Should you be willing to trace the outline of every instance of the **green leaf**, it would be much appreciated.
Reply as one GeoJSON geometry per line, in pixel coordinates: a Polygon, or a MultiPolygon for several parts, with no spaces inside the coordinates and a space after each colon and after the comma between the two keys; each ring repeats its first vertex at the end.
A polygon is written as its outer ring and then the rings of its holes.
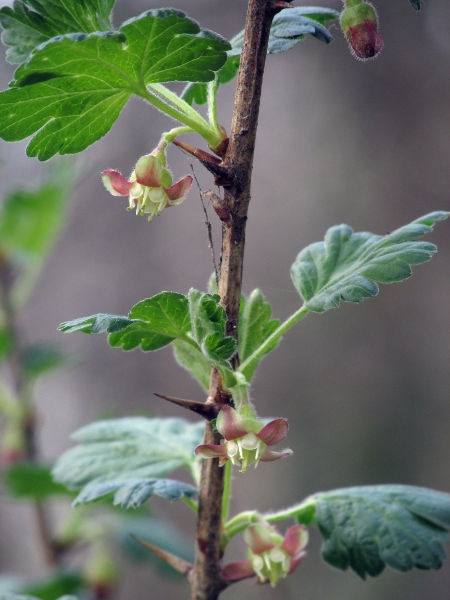
{"type": "Polygon", "coordinates": [[[210,375],[211,371],[211,364],[196,347],[181,340],[175,340],[173,343],[173,349],[175,358],[179,365],[186,369],[196,379],[203,389],[203,390],[207,392],[209,388],[210,375]]]}
{"type": "Polygon", "coordinates": [[[89,503],[106,497],[113,496],[113,502],[114,506],[120,506],[124,509],[134,508],[138,508],[152,496],[156,495],[171,501],[178,500],[185,498],[193,499],[197,497],[198,493],[194,486],[174,480],[164,478],[136,477],[135,478],[126,476],[113,479],[110,475],[105,477],[96,479],[85,486],[74,501],[73,506],[89,503]]]}
{"type": "Polygon", "coordinates": [[[36,46],[56,36],[70,33],[81,32],[89,33],[97,31],[108,31],[112,29],[110,17],[115,0],[66,0],[62,2],[58,0],[20,0],[15,2],[13,7],[3,7],[0,11],[0,23],[4,30],[1,37],[2,42],[9,47],[6,53],[7,60],[11,63],[20,63],[26,60],[36,46]]]}
{"type": "Polygon", "coordinates": [[[41,600],[76,600],[72,594],[80,593],[84,585],[83,577],[78,573],[72,572],[57,571],[46,578],[34,583],[32,583],[21,590],[25,594],[33,597],[35,596],[41,600]]]}
{"type": "Polygon", "coordinates": [[[308,504],[315,503],[317,524],[324,539],[322,554],[324,560],[338,569],[345,570],[350,567],[362,578],[379,575],[386,566],[401,571],[408,571],[413,568],[428,569],[440,569],[446,555],[442,547],[443,543],[449,542],[450,520],[450,495],[445,493],[418,487],[399,485],[382,485],[378,486],[356,487],[315,494],[307,500],[308,504]]]}
{"type": "Polygon", "coordinates": [[[0,217],[0,251],[7,256],[14,256],[23,262],[28,262],[42,258],[51,247],[62,226],[74,177],[68,165],[62,165],[50,173],[47,180],[38,188],[34,190],[18,190],[13,192],[6,197],[0,217]]]}
{"type": "Polygon", "coordinates": [[[0,362],[8,355],[11,350],[12,346],[12,342],[10,333],[5,329],[0,329],[0,362]]]}
{"type": "Polygon", "coordinates": [[[437,249],[432,243],[413,241],[432,231],[432,227],[437,221],[446,219],[450,214],[446,212],[433,212],[385,236],[381,236],[366,232],[356,233],[347,225],[334,226],[326,232],[325,241],[312,244],[300,252],[291,268],[291,277],[296,288],[304,299],[306,308],[311,311],[320,313],[339,306],[341,301],[360,303],[363,299],[377,295],[379,289],[376,282],[387,283],[401,281],[411,276],[412,272],[410,265],[420,264],[431,259],[437,249]]]}
{"type": "Polygon", "coordinates": [[[17,69],[11,89],[0,94],[0,136],[7,141],[18,141],[35,134],[27,149],[27,154],[45,161],[57,153],[63,154],[80,152],[106,134],[118,117],[123,107],[133,94],[149,99],[148,84],[175,81],[210,81],[225,62],[228,42],[216,34],[204,29],[180,11],[172,9],[154,9],[124,23],[118,32],[75,33],[52,39],[36,49],[27,62],[17,69]]]}
{"type": "Polygon", "coordinates": [[[195,488],[172,480],[162,479],[179,467],[191,469],[198,460],[194,453],[195,447],[201,443],[203,432],[203,423],[192,424],[182,419],[151,419],[137,417],[97,422],[89,425],[76,432],[73,437],[82,443],[78,446],[67,451],[57,462],[53,470],[54,478],[71,489],[83,488],[74,503],[88,502],[115,492],[114,503],[127,507],[137,507],[154,493],[170,499],[176,499],[183,496],[192,497],[196,492],[195,488]]]}
{"type": "MultiPolygon", "coordinates": [[[[278,319],[271,319],[272,311],[270,304],[264,301],[264,297],[259,289],[255,289],[246,300],[241,301],[241,309],[239,331],[239,356],[242,363],[278,328],[280,323],[278,319]]],[[[244,372],[247,381],[251,381],[253,375],[258,363],[252,365],[251,369],[244,372]]],[[[273,345],[267,349],[266,353],[274,349],[280,340],[276,340],[273,345]]]]}
{"type": "Polygon", "coordinates": [[[135,305],[131,310],[128,317],[115,315],[101,314],[85,317],[62,323],[58,329],[66,333],[80,331],[84,333],[95,334],[109,333],[108,343],[113,347],[120,347],[124,350],[131,350],[139,346],[144,351],[152,351],[162,348],[178,338],[193,343],[188,336],[190,329],[190,324],[187,298],[181,294],[173,292],[162,292],[135,305]]]}
{"type": "MultiPolygon", "coordinates": [[[[300,41],[308,34],[326,43],[331,42],[333,38],[325,26],[328,21],[337,19],[340,13],[329,8],[303,6],[286,9],[279,12],[274,18],[269,39],[268,54],[272,54],[284,52],[290,49],[300,41]]],[[[218,74],[219,83],[224,84],[232,80],[238,71],[244,35],[243,30],[232,39],[227,61],[218,74]]],[[[207,102],[207,92],[206,85],[202,83],[190,83],[184,90],[182,96],[184,100],[190,104],[196,103],[200,105],[207,102]]]]}
{"type": "Polygon", "coordinates": [[[72,495],[65,486],[55,482],[52,477],[50,468],[44,465],[32,463],[20,463],[11,467],[5,471],[5,484],[11,496],[18,498],[26,498],[41,499],[57,495],[72,495]]]}
{"type": "Polygon", "coordinates": [[[206,359],[216,366],[222,366],[229,369],[229,364],[226,360],[232,357],[236,350],[236,343],[233,338],[225,335],[226,319],[225,311],[220,304],[220,296],[215,294],[205,294],[191,288],[188,295],[189,310],[192,330],[191,334],[193,338],[197,343],[206,359]]]}
{"type": "MultiPolygon", "coordinates": [[[[0,593],[0,600],[78,600],[75,596],[71,595],[66,595],[58,597],[51,594],[44,594],[38,597],[25,594],[21,594],[9,592],[0,593]]],[[[81,580],[77,589],[82,587],[81,580]]]]}

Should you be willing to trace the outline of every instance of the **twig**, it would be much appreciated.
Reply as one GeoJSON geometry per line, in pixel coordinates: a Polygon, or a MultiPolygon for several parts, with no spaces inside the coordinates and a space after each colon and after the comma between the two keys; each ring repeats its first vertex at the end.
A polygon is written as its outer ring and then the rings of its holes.
{"type": "Polygon", "coordinates": [[[212,235],[212,229],[211,224],[209,220],[208,214],[203,200],[203,193],[200,186],[192,163],[190,165],[193,176],[195,181],[198,188],[200,199],[205,216],[204,224],[206,225],[207,229],[209,245],[211,249],[216,282],[217,288],[219,284],[219,274],[216,259],[213,240],[212,235]]]}

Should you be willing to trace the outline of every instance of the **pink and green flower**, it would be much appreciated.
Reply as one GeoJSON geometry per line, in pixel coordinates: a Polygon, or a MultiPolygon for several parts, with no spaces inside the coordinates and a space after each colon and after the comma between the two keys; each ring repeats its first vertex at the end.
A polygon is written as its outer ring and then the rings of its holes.
{"type": "Polygon", "coordinates": [[[159,214],[166,206],[174,206],[182,203],[191,188],[193,178],[187,175],[172,185],[172,176],[165,164],[165,158],[162,152],[157,151],[139,159],[132,174],[128,180],[117,171],[112,169],[105,170],[102,174],[102,179],[105,186],[110,193],[115,196],[129,196],[129,210],[136,209],[136,214],[140,215],[149,214],[148,220],[151,221],[154,216],[159,214]]]}
{"type": "Polygon", "coordinates": [[[248,560],[231,563],[225,566],[223,570],[224,577],[231,581],[236,581],[256,575],[261,583],[269,583],[274,588],[280,579],[292,573],[300,563],[305,555],[304,549],[308,541],[308,533],[305,527],[301,525],[294,525],[287,530],[284,538],[277,529],[261,519],[260,522],[249,526],[244,533],[244,538],[249,547],[248,554],[248,560]]]}
{"type": "Polygon", "coordinates": [[[255,463],[255,468],[260,461],[265,462],[277,460],[291,455],[293,451],[286,449],[280,452],[269,450],[269,447],[275,445],[286,437],[288,430],[288,422],[282,418],[274,419],[264,426],[257,418],[243,418],[239,412],[229,406],[225,406],[219,413],[216,424],[217,429],[224,439],[221,444],[204,444],[197,447],[195,453],[202,458],[219,458],[219,463],[222,467],[227,460],[231,460],[232,464],[240,466],[241,472],[245,472],[248,466],[255,463]]]}

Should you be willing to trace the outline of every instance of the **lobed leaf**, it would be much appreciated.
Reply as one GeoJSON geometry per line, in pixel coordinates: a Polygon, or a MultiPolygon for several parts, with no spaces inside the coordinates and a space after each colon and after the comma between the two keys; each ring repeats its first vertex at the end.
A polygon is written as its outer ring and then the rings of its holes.
{"type": "Polygon", "coordinates": [[[296,288],[304,299],[306,308],[311,311],[320,313],[339,306],[341,300],[348,302],[360,302],[364,299],[377,295],[379,289],[376,282],[387,283],[401,281],[411,276],[411,266],[430,260],[437,249],[433,244],[414,240],[432,231],[432,226],[438,221],[446,219],[450,214],[446,212],[435,212],[424,216],[404,226],[385,236],[381,236],[366,232],[356,233],[347,225],[334,226],[328,230],[324,242],[313,243],[300,252],[291,268],[291,277],[296,288]]]}
{"type": "Polygon", "coordinates": [[[80,152],[106,134],[115,122],[124,106],[133,94],[147,98],[149,93],[146,87],[150,84],[173,81],[207,82],[214,79],[215,73],[224,65],[229,44],[224,38],[202,28],[182,12],[174,9],[152,9],[124,23],[118,32],[74,33],[54,38],[35,49],[28,61],[17,69],[11,89],[0,94],[0,136],[7,141],[18,141],[35,134],[27,148],[27,154],[45,161],[57,153],[63,154],[80,152]]]}
{"type": "Polygon", "coordinates": [[[418,487],[402,485],[380,485],[342,489],[315,494],[307,500],[305,504],[315,504],[315,520],[324,539],[322,554],[325,561],[338,569],[345,570],[350,567],[363,579],[368,575],[377,577],[387,566],[400,571],[408,571],[414,568],[425,569],[440,569],[446,555],[441,544],[450,542],[450,494],[418,487]]]}
{"type": "Polygon", "coordinates": [[[0,9],[0,23],[4,30],[1,37],[2,42],[8,47],[6,57],[9,63],[23,63],[36,47],[46,41],[56,36],[77,32],[91,33],[97,31],[108,31],[113,29],[111,22],[111,12],[116,0],[66,0],[62,2],[58,0],[15,0],[13,7],[4,7],[0,9]]]}
{"type": "MultiPolygon", "coordinates": [[[[248,299],[242,298],[241,303],[238,347],[239,349],[239,356],[242,363],[258,349],[261,345],[278,327],[280,323],[278,319],[271,319],[272,311],[270,304],[264,301],[264,297],[259,289],[255,289],[250,295],[248,299]]],[[[258,363],[252,365],[251,370],[245,370],[244,374],[247,380],[251,381],[253,375],[258,363]]],[[[280,340],[277,340],[274,345],[267,349],[268,352],[274,349],[280,340]]]]}
{"type": "Polygon", "coordinates": [[[201,443],[203,432],[203,423],[192,424],[182,419],[149,419],[140,417],[94,422],[72,435],[81,444],[69,450],[60,457],[53,470],[54,479],[72,489],[82,488],[74,503],[89,502],[114,493],[114,503],[127,507],[137,507],[154,493],[173,500],[186,496],[193,497],[197,492],[192,486],[164,478],[176,469],[182,467],[190,469],[198,460],[194,453],[195,447],[201,443]]]}
{"type": "Polygon", "coordinates": [[[190,329],[190,324],[187,298],[184,295],[172,292],[162,292],[135,305],[131,310],[128,317],[115,315],[99,314],[62,323],[58,330],[68,333],[78,331],[93,334],[109,333],[108,343],[113,347],[120,347],[124,350],[131,350],[139,346],[144,351],[152,351],[162,348],[178,338],[193,343],[188,336],[190,329]]]}
{"type": "MultiPolygon", "coordinates": [[[[290,49],[300,41],[308,34],[325,43],[331,42],[333,38],[325,26],[328,21],[338,18],[340,12],[327,8],[302,6],[282,10],[274,17],[269,38],[268,54],[274,54],[284,52],[290,49]]],[[[242,31],[231,40],[231,48],[228,52],[228,60],[218,73],[219,84],[224,84],[234,79],[238,71],[243,42],[244,32],[242,31]]],[[[207,86],[202,83],[192,83],[187,85],[182,95],[183,99],[190,104],[196,103],[200,105],[207,102],[207,86]]]]}

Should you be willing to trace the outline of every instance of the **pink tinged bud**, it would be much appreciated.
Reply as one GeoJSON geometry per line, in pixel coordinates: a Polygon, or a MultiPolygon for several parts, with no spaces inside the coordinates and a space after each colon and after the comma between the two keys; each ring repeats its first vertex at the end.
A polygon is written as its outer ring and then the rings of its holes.
{"type": "Polygon", "coordinates": [[[358,59],[367,60],[376,57],[383,47],[383,42],[378,30],[378,18],[375,9],[370,3],[359,0],[353,0],[351,3],[347,0],[347,6],[341,14],[340,19],[340,24],[349,44],[351,51],[358,59]]]}
{"type": "Polygon", "coordinates": [[[160,161],[154,155],[145,155],[139,159],[136,165],[135,170],[136,181],[143,186],[154,188],[160,187],[162,178],[163,168],[160,161]]]}
{"type": "Polygon", "coordinates": [[[219,413],[216,424],[218,431],[223,435],[226,440],[233,440],[247,434],[247,430],[244,426],[243,420],[237,411],[229,406],[224,406],[219,413]]]}

